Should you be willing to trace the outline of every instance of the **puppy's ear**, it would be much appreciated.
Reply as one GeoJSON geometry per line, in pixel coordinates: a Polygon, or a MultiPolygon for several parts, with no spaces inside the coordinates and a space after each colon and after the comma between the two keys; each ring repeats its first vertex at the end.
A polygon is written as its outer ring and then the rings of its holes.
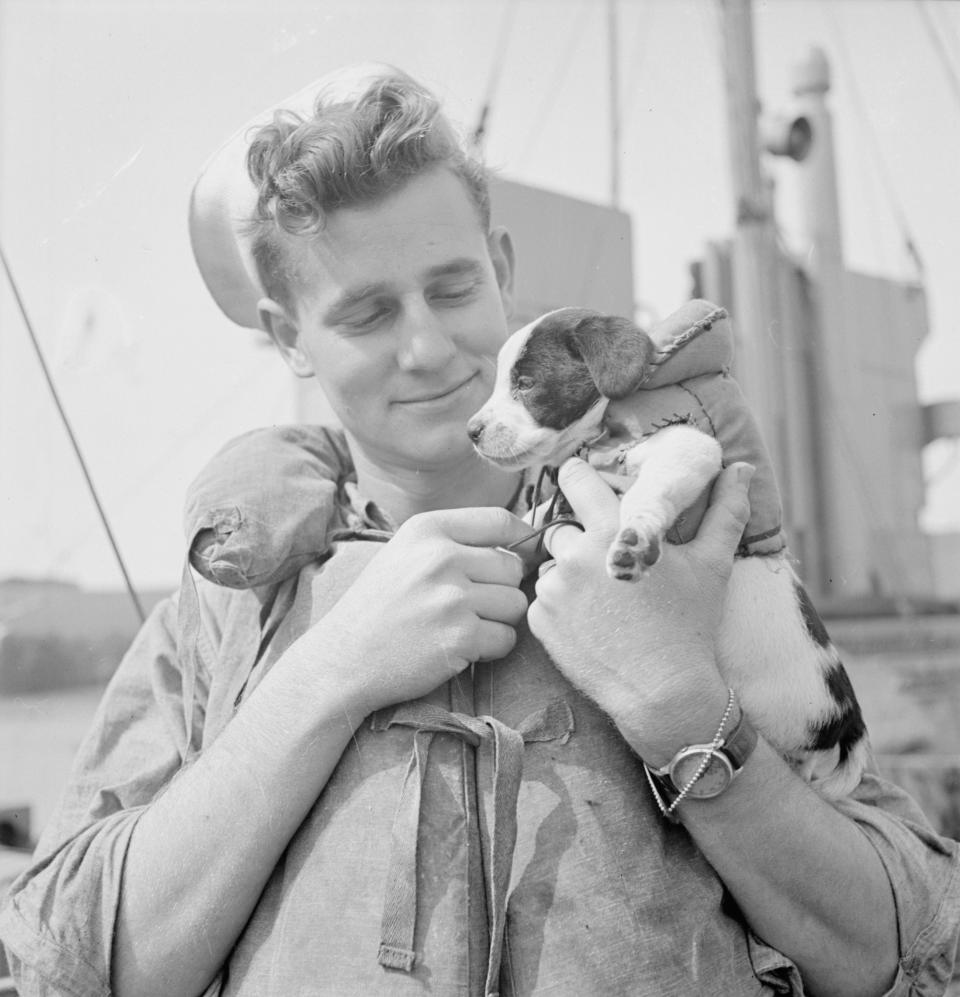
{"type": "Polygon", "coordinates": [[[637,390],[650,371],[655,348],[649,336],[632,322],[624,318],[597,314],[589,316],[578,322],[573,334],[574,340],[599,391],[610,399],[624,398],[637,390]]]}

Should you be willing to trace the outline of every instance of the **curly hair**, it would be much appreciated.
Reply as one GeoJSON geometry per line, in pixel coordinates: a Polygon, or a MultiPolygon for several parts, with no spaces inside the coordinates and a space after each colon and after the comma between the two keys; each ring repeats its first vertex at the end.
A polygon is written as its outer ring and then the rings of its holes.
{"type": "Polygon", "coordinates": [[[488,180],[483,166],[466,152],[434,96],[413,79],[396,69],[374,78],[357,98],[332,102],[321,92],[309,118],[288,110],[275,111],[273,121],[256,132],[247,152],[247,171],[257,190],[256,213],[251,221],[252,251],[266,293],[286,307],[292,306],[292,287],[297,275],[285,247],[283,235],[308,236],[323,229],[327,214],[338,209],[375,203],[427,169],[442,164],[462,180],[485,231],[490,223],[488,180]]]}

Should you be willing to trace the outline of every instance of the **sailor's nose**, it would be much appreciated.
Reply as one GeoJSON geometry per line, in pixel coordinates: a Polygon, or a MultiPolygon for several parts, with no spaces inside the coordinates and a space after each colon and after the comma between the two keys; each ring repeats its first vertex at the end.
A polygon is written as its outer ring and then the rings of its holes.
{"type": "Polygon", "coordinates": [[[467,424],[467,433],[471,441],[475,444],[479,443],[484,431],[485,427],[483,420],[478,417],[472,417],[467,424]]]}

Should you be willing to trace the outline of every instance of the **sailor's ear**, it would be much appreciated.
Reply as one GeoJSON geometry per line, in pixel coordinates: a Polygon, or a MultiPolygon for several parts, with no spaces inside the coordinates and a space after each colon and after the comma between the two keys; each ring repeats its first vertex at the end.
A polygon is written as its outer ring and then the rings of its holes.
{"type": "Polygon", "coordinates": [[[499,287],[505,313],[508,317],[512,315],[514,307],[515,252],[509,232],[504,227],[498,227],[491,230],[487,238],[488,249],[499,287]]]}
{"type": "Polygon", "coordinates": [[[298,327],[279,303],[269,298],[262,298],[256,303],[261,324],[274,342],[284,360],[296,376],[304,378],[312,376],[315,372],[311,361],[301,347],[298,327]]]}
{"type": "Polygon", "coordinates": [[[580,319],[574,331],[574,341],[599,391],[609,399],[624,398],[637,390],[653,369],[652,365],[655,349],[651,338],[631,321],[622,317],[597,314],[580,319]]]}

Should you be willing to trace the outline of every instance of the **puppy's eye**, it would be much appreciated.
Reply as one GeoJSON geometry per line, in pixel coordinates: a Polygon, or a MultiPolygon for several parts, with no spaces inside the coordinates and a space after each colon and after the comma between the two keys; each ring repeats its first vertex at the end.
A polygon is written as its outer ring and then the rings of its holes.
{"type": "Polygon", "coordinates": [[[530,390],[534,385],[534,381],[532,377],[523,375],[516,378],[515,387],[521,392],[530,390]]]}

